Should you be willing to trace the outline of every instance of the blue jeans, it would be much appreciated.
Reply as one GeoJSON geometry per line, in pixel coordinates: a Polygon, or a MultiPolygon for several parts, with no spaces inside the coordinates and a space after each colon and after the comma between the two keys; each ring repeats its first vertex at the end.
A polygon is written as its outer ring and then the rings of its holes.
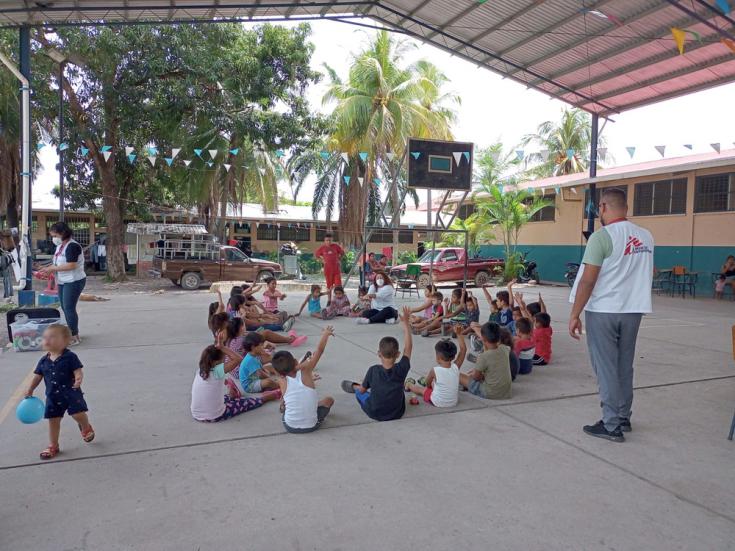
{"type": "Polygon", "coordinates": [[[366,402],[369,398],[370,397],[370,393],[369,389],[365,392],[364,393],[359,390],[355,389],[355,394],[356,398],[362,407],[363,406],[364,406],[366,402]]]}
{"type": "Polygon", "coordinates": [[[86,278],[77,281],[58,285],[58,298],[67,323],[73,336],[78,335],[78,315],[76,309],[79,298],[86,284],[86,278]]]}

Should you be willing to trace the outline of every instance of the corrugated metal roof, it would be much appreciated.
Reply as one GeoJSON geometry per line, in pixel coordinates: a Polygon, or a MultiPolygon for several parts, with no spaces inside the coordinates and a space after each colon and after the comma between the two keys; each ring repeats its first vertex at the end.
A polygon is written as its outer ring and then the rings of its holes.
{"type": "Polygon", "coordinates": [[[0,9],[0,25],[64,25],[152,22],[254,20],[271,17],[354,17],[362,14],[544,93],[591,112],[606,115],[735,81],[735,54],[727,44],[735,48],[735,19],[720,12],[711,1],[697,0],[493,0],[481,3],[476,0],[253,0],[246,2],[231,0],[48,0],[41,2],[7,0],[0,9]],[[689,31],[684,55],[680,55],[671,34],[672,26],[689,31]]]}

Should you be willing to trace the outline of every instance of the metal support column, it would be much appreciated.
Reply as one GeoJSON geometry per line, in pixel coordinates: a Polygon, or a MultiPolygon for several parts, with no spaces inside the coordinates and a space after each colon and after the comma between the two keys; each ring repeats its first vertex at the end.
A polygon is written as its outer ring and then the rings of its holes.
{"type": "MultiPolygon", "coordinates": [[[[24,198],[23,209],[22,215],[27,229],[26,237],[29,249],[28,252],[29,257],[26,261],[25,286],[25,290],[32,290],[32,264],[31,260],[32,252],[32,176],[30,163],[22,169],[29,180],[28,191],[28,197],[24,198]]],[[[30,27],[26,25],[19,28],[19,68],[20,72],[28,81],[30,87],[31,77],[31,60],[30,27]]],[[[22,136],[21,145],[21,158],[26,158],[23,153],[30,153],[31,126],[30,105],[27,122],[21,117],[22,136]]]]}
{"type": "Polygon", "coordinates": [[[62,61],[59,65],[58,83],[59,81],[58,100],[59,104],[58,111],[58,119],[59,135],[58,140],[59,144],[58,155],[59,189],[59,221],[65,221],[65,195],[64,172],[64,152],[60,145],[64,142],[64,119],[63,115],[64,99],[63,82],[64,70],[66,62],[62,61]]]}
{"type": "MultiPolygon", "coordinates": [[[[589,166],[589,174],[590,178],[596,178],[597,174],[598,141],[599,137],[599,117],[596,113],[592,114],[591,127],[590,161],[589,166]]],[[[595,224],[595,217],[597,206],[595,203],[596,187],[596,183],[589,183],[589,202],[584,207],[588,209],[587,216],[587,230],[589,236],[594,232],[595,224]]]]}

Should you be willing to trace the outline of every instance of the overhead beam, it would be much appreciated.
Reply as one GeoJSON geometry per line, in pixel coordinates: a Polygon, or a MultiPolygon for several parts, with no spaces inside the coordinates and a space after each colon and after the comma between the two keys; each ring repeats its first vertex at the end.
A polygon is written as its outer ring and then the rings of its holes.
{"type": "Polygon", "coordinates": [[[670,4],[689,16],[705,25],[721,35],[721,37],[730,40],[735,41],[735,35],[724,30],[717,25],[713,23],[707,18],[701,15],[695,11],[682,4],[676,0],[665,0],[670,4]]]}
{"type": "MultiPolygon", "coordinates": [[[[535,2],[517,11],[485,30],[469,39],[469,42],[474,43],[482,39],[500,29],[507,24],[531,11],[546,1],[544,0],[536,0],[535,2]]],[[[490,58],[487,57],[481,61],[484,63],[487,62],[490,58]]],[[[499,52],[498,55],[503,56],[499,52]]]]}
{"type": "MultiPolygon", "coordinates": [[[[449,27],[473,11],[482,6],[479,2],[475,2],[466,8],[443,24],[438,26],[439,29],[444,30],[449,27]]],[[[426,38],[430,40],[437,34],[431,31],[426,38]]],[[[544,0],[536,0],[539,2],[544,0]]]]}

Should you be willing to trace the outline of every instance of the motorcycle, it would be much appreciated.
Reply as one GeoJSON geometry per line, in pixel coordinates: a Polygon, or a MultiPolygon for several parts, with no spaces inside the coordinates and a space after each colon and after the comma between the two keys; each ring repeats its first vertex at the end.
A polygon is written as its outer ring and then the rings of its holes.
{"type": "Polygon", "coordinates": [[[517,277],[518,282],[523,283],[527,283],[531,281],[540,282],[540,276],[537,268],[537,264],[535,261],[526,259],[526,253],[521,253],[519,260],[522,266],[517,277]]]}
{"type": "Polygon", "coordinates": [[[575,281],[580,267],[580,263],[574,263],[570,262],[566,263],[567,269],[565,273],[565,278],[569,286],[569,287],[573,287],[575,281]]]}

